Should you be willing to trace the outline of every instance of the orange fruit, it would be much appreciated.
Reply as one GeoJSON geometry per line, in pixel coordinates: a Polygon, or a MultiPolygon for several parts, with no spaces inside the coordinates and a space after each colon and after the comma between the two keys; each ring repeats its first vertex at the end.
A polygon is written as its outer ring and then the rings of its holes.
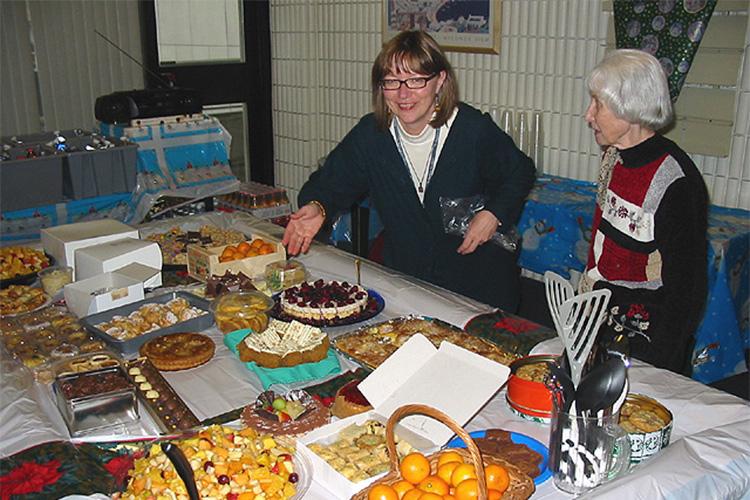
{"type": "Polygon", "coordinates": [[[503,497],[503,493],[497,490],[493,489],[488,489],[488,500],[499,500],[503,497]]]}
{"type": "Polygon", "coordinates": [[[417,500],[421,499],[425,492],[416,488],[410,490],[408,490],[401,499],[402,500],[417,500]]]}
{"type": "Polygon", "coordinates": [[[455,495],[456,500],[470,500],[475,499],[479,497],[479,487],[477,479],[466,479],[457,485],[455,491],[455,495]]]}
{"type": "Polygon", "coordinates": [[[476,479],[476,475],[473,464],[469,464],[463,463],[456,467],[453,472],[451,476],[451,483],[455,488],[462,482],[468,479],[476,479]]]}
{"type": "Polygon", "coordinates": [[[240,243],[237,247],[238,250],[244,254],[248,253],[247,252],[251,247],[249,243],[245,241],[245,242],[240,243]]]}
{"type": "Polygon", "coordinates": [[[454,496],[449,494],[450,495],[445,495],[443,496],[443,500],[456,500],[454,496]]]}
{"type": "Polygon", "coordinates": [[[485,476],[488,489],[493,489],[502,493],[508,488],[510,480],[508,472],[503,466],[492,464],[485,467],[485,476]]]}
{"type": "Polygon", "coordinates": [[[268,244],[264,244],[259,248],[258,253],[260,255],[264,255],[272,253],[276,250],[275,249],[272,245],[268,244]]]}
{"type": "Polygon", "coordinates": [[[225,247],[221,254],[221,257],[233,257],[235,252],[235,248],[230,245],[230,246],[225,247]]]}
{"type": "Polygon", "coordinates": [[[413,484],[417,484],[429,476],[431,471],[430,463],[424,455],[418,452],[412,452],[402,459],[399,469],[401,473],[402,478],[413,484]]]}
{"type": "Polygon", "coordinates": [[[419,500],[443,500],[443,496],[435,493],[429,492],[424,492],[419,498],[419,500]]]}
{"type": "Polygon", "coordinates": [[[414,489],[414,485],[405,480],[400,480],[393,484],[392,487],[398,495],[398,499],[403,499],[404,495],[410,490],[414,489]]]}
{"type": "Polygon", "coordinates": [[[448,493],[449,489],[449,484],[438,476],[429,476],[422,481],[416,486],[421,490],[426,492],[435,493],[442,496],[448,493]]]}
{"type": "Polygon", "coordinates": [[[372,487],[368,492],[368,500],[398,500],[398,495],[395,490],[391,487],[383,484],[379,484],[372,487]]]}
{"type": "Polygon", "coordinates": [[[256,249],[262,246],[265,242],[265,241],[259,238],[257,238],[252,241],[251,246],[252,248],[256,248],[256,249]]]}
{"type": "Polygon", "coordinates": [[[445,481],[447,484],[451,485],[451,478],[453,471],[462,463],[456,462],[449,462],[442,465],[438,466],[437,472],[437,476],[445,481]]]}
{"type": "Polygon", "coordinates": [[[437,467],[439,468],[443,465],[447,463],[455,462],[462,463],[464,462],[463,457],[457,452],[452,450],[448,450],[441,453],[438,458],[437,467]]]}
{"type": "Polygon", "coordinates": [[[258,249],[252,248],[251,249],[250,248],[245,256],[246,257],[254,257],[259,255],[258,249]]]}

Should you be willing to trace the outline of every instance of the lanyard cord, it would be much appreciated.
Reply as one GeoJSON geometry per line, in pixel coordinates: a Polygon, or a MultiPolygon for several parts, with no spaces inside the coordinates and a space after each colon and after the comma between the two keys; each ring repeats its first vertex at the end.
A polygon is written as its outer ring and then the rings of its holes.
{"type": "Polygon", "coordinates": [[[396,140],[397,149],[404,162],[413,173],[415,178],[418,182],[418,191],[423,194],[425,185],[429,183],[432,176],[436,160],[436,153],[440,135],[440,128],[435,129],[435,135],[431,147],[429,156],[427,162],[427,166],[420,179],[417,173],[411,162],[407,152],[404,147],[400,133],[400,126],[397,121],[394,128],[394,133],[396,140]]]}

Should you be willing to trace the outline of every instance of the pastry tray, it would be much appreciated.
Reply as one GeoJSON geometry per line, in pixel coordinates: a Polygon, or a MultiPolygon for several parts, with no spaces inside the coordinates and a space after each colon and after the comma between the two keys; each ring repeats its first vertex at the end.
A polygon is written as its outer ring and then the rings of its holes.
{"type": "Polygon", "coordinates": [[[213,325],[214,319],[209,306],[209,302],[192,294],[185,292],[172,292],[136,302],[110,310],[85,317],[80,320],[87,330],[103,340],[114,349],[124,355],[136,354],[141,345],[153,338],[171,333],[184,332],[199,332],[209,328],[213,325]],[[207,314],[163,328],[152,331],[127,340],[121,340],[111,336],[94,325],[104,322],[109,322],[115,315],[126,316],[137,310],[145,304],[154,303],[164,304],[176,298],[183,298],[192,306],[205,311],[207,314]]]}
{"type": "Polygon", "coordinates": [[[152,363],[146,358],[141,357],[125,362],[125,372],[132,383],[138,396],[142,403],[147,409],[163,433],[170,434],[181,432],[199,425],[200,421],[152,363]]]}
{"type": "MultiPolygon", "coordinates": [[[[509,364],[515,357],[496,344],[486,339],[482,339],[469,333],[462,329],[439,319],[416,315],[409,315],[380,322],[366,325],[336,337],[332,342],[333,347],[343,356],[369,369],[373,370],[379,366],[368,362],[354,354],[345,351],[341,346],[344,340],[350,337],[360,335],[369,330],[380,329],[384,326],[389,325],[396,327],[404,323],[411,321],[424,321],[430,324],[459,335],[469,337],[481,341],[480,345],[487,346],[498,354],[499,359],[489,358],[504,364],[509,364]]],[[[386,345],[392,345],[393,349],[383,360],[398,349],[400,345],[395,343],[395,335],[392,337],[384,338],[381,344],[386,345]]],[[[415,329],[411,334],[422,333],[430,339],[430,334],[415,329]]],[[[472,350],[474,350],[458,342],[456,345],[472,350]]],[[[474,351],[478,354],[483,354],[480,352],[474,351]]]]}

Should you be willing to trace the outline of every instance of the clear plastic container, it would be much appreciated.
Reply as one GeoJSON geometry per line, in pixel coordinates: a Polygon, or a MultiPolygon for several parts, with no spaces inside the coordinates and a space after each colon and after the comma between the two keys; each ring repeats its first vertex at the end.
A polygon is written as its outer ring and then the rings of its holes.
{"type": "Polygon", "coordinates": [[[265,279],[267,288],[274,292],[280,291],[299,284],[306,281],[306,269],[304,265],[297,261],[293,260],[287,261],[279,261],[268,264],[265,270],[265,279]]]}
{"type": "Polygon", "coordinates": [[[211,306],[217,326],[224,334],[241,329],[250,328],[257,332],[261,332],[265,330],[268,324],[268,313],[272,308],[274,304],[273,300],[261,292],[251,291],[241,291],[239,292],[231,292],[223,295],[214,301],[211,306]]]}
{"type": "Polygon", "coordinates": [[[53,296],[65,286],[73,281],[73,269],[68,266],[60,266],[62,265],[48,267],[40,271],[38,274],[44,290],[48,295],[53,296]]]}

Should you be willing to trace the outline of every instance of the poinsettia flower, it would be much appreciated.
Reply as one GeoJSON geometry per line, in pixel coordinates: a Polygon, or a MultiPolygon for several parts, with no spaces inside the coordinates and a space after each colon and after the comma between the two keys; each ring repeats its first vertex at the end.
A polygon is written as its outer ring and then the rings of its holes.
{"type": "Polygon", "coordinates": [[[134,458],[132,455],[123,455],[121,456],[115,457],[108,461],[104,466],[110,474],[114,477],[117,484],[120,485],[124,482],[129,472],[133,468],[134,458]]]}
{"type": "Polygon", "coordinates": [[[494,324],[495,328],[506,330],[512,333],[517,334],[527,332],[536,329],[537,325],[527,320],[516,318],[507,317],[501,319],[494,324]]]}
{"type": "Polygon", "coordinates": [[[62,474],[59,470],[61,464],[60,461],[55,459],[43,464],[39,464],[35,462],[25,462],[8,473],[0,477],[0,497],[3,500],[9,500],[12,495],[20,495],[40,492],[47,486],[53,484],[58,481],[62,474]]]}

